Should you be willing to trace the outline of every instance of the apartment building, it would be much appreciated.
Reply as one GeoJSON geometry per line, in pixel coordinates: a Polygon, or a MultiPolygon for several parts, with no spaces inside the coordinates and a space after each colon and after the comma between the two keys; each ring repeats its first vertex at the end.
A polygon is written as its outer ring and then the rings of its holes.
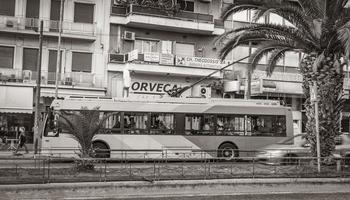
{"type": "MultiPolygon", "coordinates": [[[[55,96],[56,67],[58,43],[60,10],[61,0],[0,0],[0,131],[2,136],[15,137],[19,126],[24,126],[28,132],[32,130],[34,118],[34,99],[36,91],[36,81],[41,78],[41,97],[39,106],[43,113],[55,96]],[[39,62],[39,22],[43,20],[43,39],[42,58],[39,62]],[[41,62],[41,77],[38,77],[38,67],[41,62]]],[[[108,22],[110,6],[105,0],[64,0],[63,9],[61,56],[61,63],[58,76],[58,97],[63,97],[69,95],[100,96],[106,96],[105,69],[107,62],[107,50],[105,46],[109,42],[108,38],[109,26],[108,22]]]]}
{"type": "Polygon", "coordinates": [[[196,89],[185,91],[182,96],[197,96],[215,97],[220,96],[208,86],[215,80],[222,79],[222,73],[215,73],[214,72],[231,61],[220,62],[217,58],[217,49],[214,44],[216,37],[224,32],[223,24],[218,20],[222,4],[220,1],[196,0],[177,0],[178,5],[176,8],[164,7],[156,3],[151,3],[156,1],[139,1],[133,4],[123,4],[122,1],[115,0],[112,3],[110,22],[110,49],[108,68],[108,89],[107,94],[113,97],[131,96],[140,96],[146,98],[157,98],[160,96],[169,96],[168,92],[173,89],[186,87],[190,85],[211,73],[213,73],[212,77],[200,83],[196,89]]]}

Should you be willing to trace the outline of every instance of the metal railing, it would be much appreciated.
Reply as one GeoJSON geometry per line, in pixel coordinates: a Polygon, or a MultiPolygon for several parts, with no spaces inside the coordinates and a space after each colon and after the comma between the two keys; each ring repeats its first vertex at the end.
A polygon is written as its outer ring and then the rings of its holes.
{"type": "Polygon", "coordinates": [[[138,161],[127,159],[79,158],[68,160],[61,158],[56,158],[40,156],[32,158],[24,158],[14,157],[8,158],[0,157],[0,184],[7,184],[40,183],[65,182],[81,182],[92,181],[96,182],[117,181],[126,181],[135,180],[142,181],[175,180],[181,180],[190,179],[195,180],[245,178],[300,178],[323,177],[334,177],[341,178],[350,177],[350,168],[349,163],[350,159],[344,158],[338,159],[335,164],[327,165],[322,165],[322,171],[318,174],[315,163],[316,158],[311,157],[295,158],[299,162],[285,162],[277,164],[267,164],[259,160],[255,157],[247,157],[233,158],[229,160],[218,158],[206,158],[194,160],[182,159],[173,160],[161,159],[155,159],[138,161]],[[78,170],[82,163],[86,164],[87,168],[78,170]]]}
{"type": "MultiPolygon", "coordinates": [[[[65,73],[59,73],[59,85],[76,86],[81,87],[104,88],[104,75],[97,75],[92,73],[82,72],[67,72],[65,73]]],[[[9,83],[13,82],[27,84],[35,84],[38,78],[38,74],[36,71],[0,68],[0,82],[5,83],[9,82],[9,83]]],[[[55,72],[42,71],[41,76],[41,84],[53,85],[55,84],[56,74],[55,72]]]]}
{"type": "MultiPolygon", "coordinates": [[[[5,30],[37,30],[39,26],[39,20],[41,19],[33,18],[29,18],[9,16],[0,15],[0,29],[5,30]]],[[[65,21],[63,21],[63,33],[68,34],[77,35],[96,36],[96,24],[94,23],[91,24],[87,23],[80,23],[65,21]]],[[[44,20],[44,31],[47,32],[58,32],[58,27],[59,21],[51,20],[44,20]]]]}
{"type": "Polygon", "coordinates": [[[113,6],[111,12],[112,15],[122,15],[135,14],[153,16],[169,18],[173,18],[183,20],[187,20],[206,23],[214,23],[213,15],[183,11],[180,11],[173,14],[168,14],[170,13],[165,10],[160,8],[143,6],[131,4],[127,7],[117,6],[113,6]]]}

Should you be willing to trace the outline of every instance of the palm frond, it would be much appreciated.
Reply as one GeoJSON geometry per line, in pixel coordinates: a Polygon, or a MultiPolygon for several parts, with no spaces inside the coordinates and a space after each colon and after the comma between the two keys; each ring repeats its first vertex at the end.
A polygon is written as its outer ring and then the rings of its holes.
{"type": "Polygon", "coordinates": [[[269,57],[268,63],[267,66],[266,72],[268,76],[271,76],[274,70],[277,65],[278,61],[282,59],[284,56],[286,51],[294,50],[288,47],[283,47],[285,48],[278,48],[273,51],[269,57]]]}
{"type": "Polygon", "coordinates": [[[242,5],[232,4],[226,8],[222,13],[221,17],[223,20],[227,20],[230,16],[243,11],[252,10],[258,10],[259,8],[260,7],[253,4],[244,4],[242,5]]]}
{"type": "Polygon", "coordinates": [[[300,4],[304,11],[305,12],[307,12],[311,17],[315,19],[316,18],[324,18],[325,14],[323,8],[324,7],[323,2],[322,2],[318,0],[298,0],[299,4],[300,4]]]}
{"type": "Polygon", "coordinates": [[[338,39],[340,40],[343,47],[343,50],[346,57],[349,58],[350,52],[350,22],[338,30],[337,31],[338,39]]]}

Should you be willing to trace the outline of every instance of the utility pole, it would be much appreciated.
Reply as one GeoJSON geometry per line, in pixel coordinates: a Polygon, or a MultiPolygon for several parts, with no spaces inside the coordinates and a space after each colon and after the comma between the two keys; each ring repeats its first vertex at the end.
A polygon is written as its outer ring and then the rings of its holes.
{"type": "Polygon", "coordinates": [[[37,154],[38,152],[39,141],[41,137],[40,136],[39,126],[41,117],[40,116],[40,101],[41,81],[41,64],[42,56],[43,36],[43,20],[40,20],[40,25],[39,44],[39,54],[37,60],[38,60],[37,71],[38,73],[36,91],[35,110],[35,114],[34,131],[34,154],[37,154]]]}
{"type": "Polygon", "coordinates": [[[64,4],[64,0],[61,0],[60,5],[60,12],[59,27],[58,40],[57,55],[56,70],[55,87],[55,99],[59,98],[58,97],[58,87],[59,75],[59,71],[61,67],[61,42],[62,28],[63,14],[64,4]]]}

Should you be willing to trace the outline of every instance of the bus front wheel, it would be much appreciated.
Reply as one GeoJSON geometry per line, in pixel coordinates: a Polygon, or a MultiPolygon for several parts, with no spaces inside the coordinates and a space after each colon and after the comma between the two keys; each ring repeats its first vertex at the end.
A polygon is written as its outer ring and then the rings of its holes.
{"type": "Polygon", "coordinates": [[[94,142],[93,145],[94,153],[94,157],[97,158],[110,158],[110,152],[109,148],[105,143],[101,142],[94,142]]]}
{"type": "Polygon", "coordinates": [[[239,157],[239,153],[238,148],[235,144],[229,143],[224,143],[220,145],[218,149],[218,157],[221,158],[226,158],[226,159],[235,157],[239,157]]]}

